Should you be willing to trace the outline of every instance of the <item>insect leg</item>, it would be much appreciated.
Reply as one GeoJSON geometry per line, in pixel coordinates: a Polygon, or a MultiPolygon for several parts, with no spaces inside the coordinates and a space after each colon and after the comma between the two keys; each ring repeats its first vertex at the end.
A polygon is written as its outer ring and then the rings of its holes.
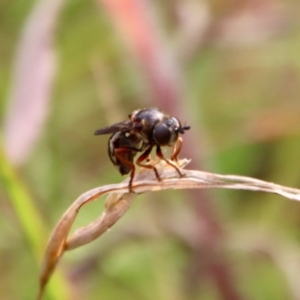
{"type": "MultiPolygon", "coordinates": [[[[166,163],[175,168],[181,178],[182,177],[184,176],[180,171],[178,167],[177,167],[175,163],[170,160],[169,160],[164,157],[160,147],[158,146],[157,145],[156,152],[157,156],[161,159],[165,161],[166,163]]],[[[180,147],[179,150],[180,152],[180,147]]]]}
{"type": "Polygon", "coordinates": [[[148,160],[150,154],[152,149],[152,146],[150,146],[141,156],[137,159],[136,164],[142,167],[150,169],[154,169],[153,170],[158,181],[162,180],[161,179],[156,168],[152,165],[143,164],[141,163],[145,160],[148,160]]]}
{"type": "Polygon", "coordinates": [[[171,154],[171,159],[172,161],[176,161],[177,163],[178,159],[177,157],[181,150],[183,141],[181,137],[179,137],[173,149],[172,156],[171,154]]]}
{"type": "Polygon", "coordinates": [[[130,153],[132,150],[129,148],[116,148],[115,150],[114,148],[114,153],[117,158],[125,165],[129,167],[131,170],[130,174],[129,189],[130,192],[133,192],[132,187],[132,183],[134,178],[135,172],[135,168],[134,164],[125,158],[123,156],[124,153],[130,153]]]}

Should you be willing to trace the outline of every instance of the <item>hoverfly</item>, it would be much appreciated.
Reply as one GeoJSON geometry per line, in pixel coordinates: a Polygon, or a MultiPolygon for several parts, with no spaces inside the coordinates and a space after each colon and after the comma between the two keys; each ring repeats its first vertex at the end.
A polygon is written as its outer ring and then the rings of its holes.
{"type": "Polygon", "coordinates": [[[108,150],[109,156],[112,162],[122,175],[130,173],[129,189],[132,193],[132,184],[135,173],[135,169],[134,158],[139,151],[142,154],[136,159],[136,164],[142,167],[153,169],[158,180],[161,180],[157,170],[153,165],[143,163],[143,161],[148,160],[153,147],[156,147],[156,155],[170,165],[174,167],[180,176],[183,176],[179,169],[173,161],[177,161],[177,157],[181,149],[182,143],[182,139],[179,135],[190,129],[190,126],[182,126],[178,119],[165,114],[156,108],[137,109],[129,115],[129,119],[95,131],[94,135],[111,134],[108,144],[108,150]],[[173,147],[173,151],[170,159],[165,159],[160,148],[164,146],[173,147]]]}

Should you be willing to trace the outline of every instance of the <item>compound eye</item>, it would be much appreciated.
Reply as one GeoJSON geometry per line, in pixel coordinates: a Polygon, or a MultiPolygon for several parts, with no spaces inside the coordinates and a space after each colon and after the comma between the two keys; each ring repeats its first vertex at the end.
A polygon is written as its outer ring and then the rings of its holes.
{"type": "Polygon", "coordinates": [[[163,146],[169,144],[171,138],[171,134],[172,134],[169,128],[166,124],[163,123],[156,126],[153,132],[153,138],[158,145],[163,146]]]}

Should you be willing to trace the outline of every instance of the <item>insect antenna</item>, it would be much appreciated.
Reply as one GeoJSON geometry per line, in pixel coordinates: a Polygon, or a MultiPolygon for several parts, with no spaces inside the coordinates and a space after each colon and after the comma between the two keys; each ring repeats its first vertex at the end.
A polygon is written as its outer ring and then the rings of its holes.
{"type": "Polygon", "coordinates": [[[184,134],[185,131],[190,129],[192,127],[188,126],[185,125],[185,126],[179,128],[178,131],[179,133],[184,134]]]}

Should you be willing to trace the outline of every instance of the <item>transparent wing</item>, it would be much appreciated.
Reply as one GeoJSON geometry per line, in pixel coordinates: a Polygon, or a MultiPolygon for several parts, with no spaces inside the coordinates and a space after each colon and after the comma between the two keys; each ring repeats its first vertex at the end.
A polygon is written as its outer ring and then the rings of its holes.
{"type": "Polygon", "coordinates": [[[94,132],[94,135],[111,134],[122,131],[129,131],[135,129],[136,127],[130,120],[126,120],[112,125],[110,126],[98,129],[94,132]]]}

